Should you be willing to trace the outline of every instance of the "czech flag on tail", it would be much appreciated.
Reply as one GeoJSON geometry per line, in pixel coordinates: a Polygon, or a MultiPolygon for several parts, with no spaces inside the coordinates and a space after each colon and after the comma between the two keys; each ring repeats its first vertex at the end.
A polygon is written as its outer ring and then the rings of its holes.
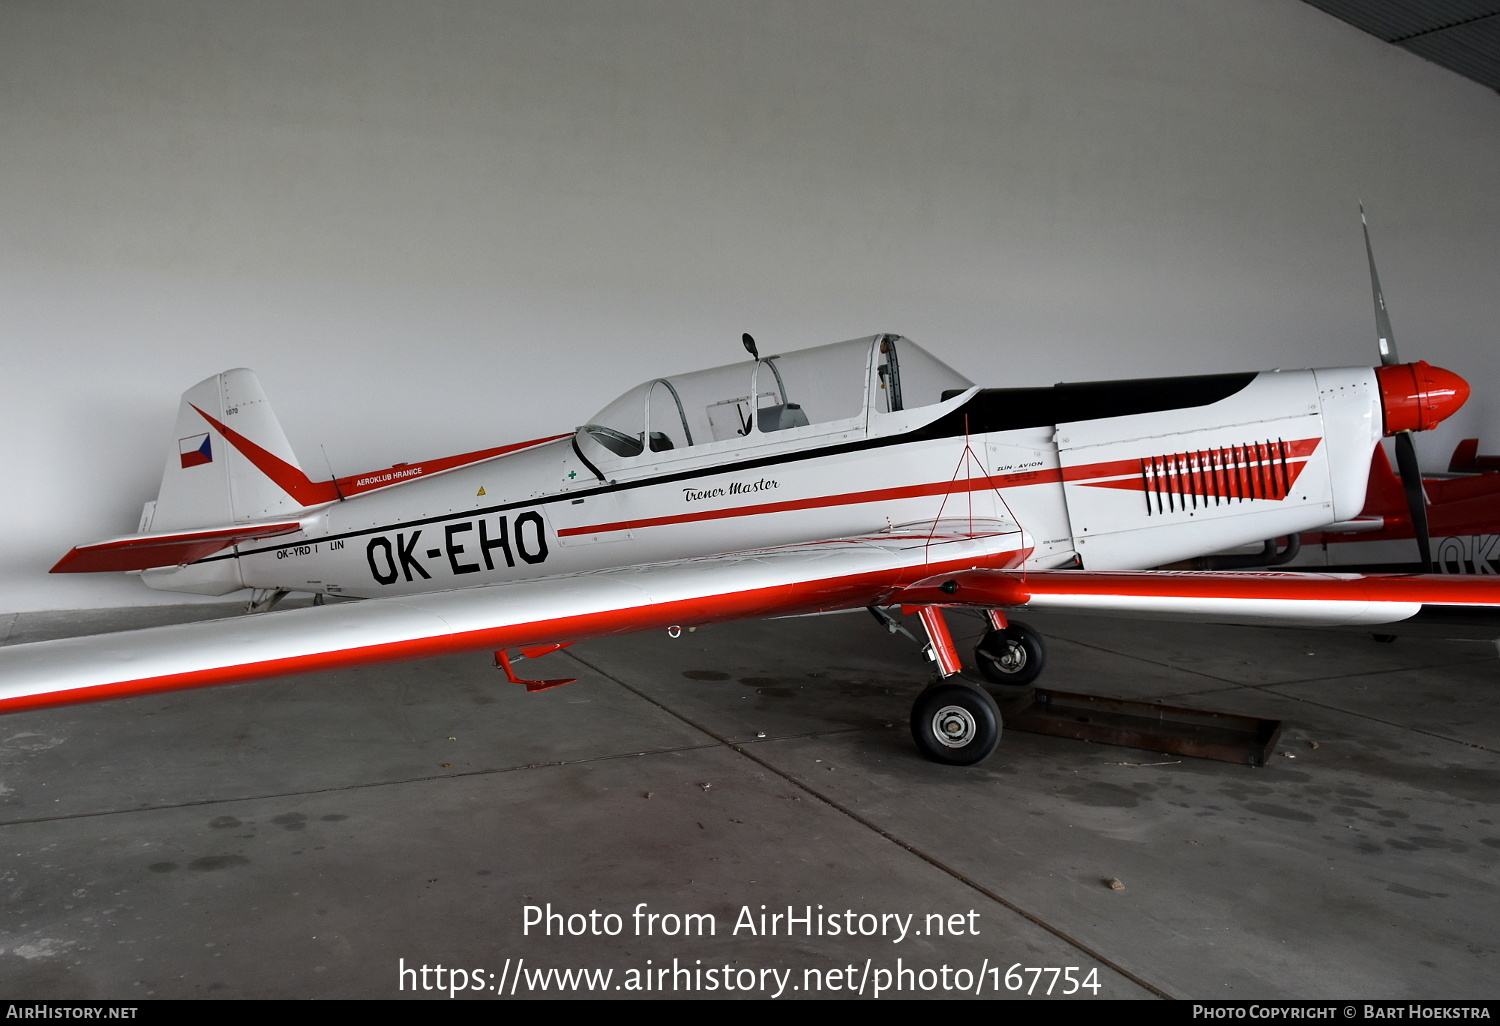
{"type": "Polygon", "coordinates": [[[195,466],[211,463],[213,460],[210,437],[208,433],[183,438],[179,440],[181,463],[183,469],[195,466]]]}

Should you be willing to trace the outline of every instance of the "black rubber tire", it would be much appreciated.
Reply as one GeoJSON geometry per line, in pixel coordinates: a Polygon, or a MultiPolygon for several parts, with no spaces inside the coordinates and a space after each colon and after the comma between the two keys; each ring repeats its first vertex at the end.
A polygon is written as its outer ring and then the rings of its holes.
{"type": "Polygon", "coordinates": [[[919,695],[912,708],[911,727],[913,738],[923,755],[933,761],[950,765],[973,765],[988,757],[998,745],[1002,727],[1000,712],[994,699],[980,687],[964,682],[949,681],[933,685],[919,695]]]}
{"type": "Polygon", "coordinates": [[[1040,635],[1023,623],[1013,621],[1003,630],[989,630],[974,649],[975,664],[985,679],[996,684],[1015,687],[1029,686],[1038,678],[1045,666],[1046,658],[1045,643],[1040,635]]]}

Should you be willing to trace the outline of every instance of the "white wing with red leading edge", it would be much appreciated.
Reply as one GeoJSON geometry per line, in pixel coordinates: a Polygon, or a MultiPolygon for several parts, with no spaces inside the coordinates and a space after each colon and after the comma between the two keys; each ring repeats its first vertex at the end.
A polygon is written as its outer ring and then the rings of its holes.
{"type": "Polygon", "coordinates": [[[345,604],[0,648],[0,713],[472,650],[538,647],[649,629],[876,605],[1046,608],[1143,617],[1306,625],[1394,624],[1429,608],[1500,613],[1500,578],[1340,574],[1017,571],[1030,546],[1019,531],[939,535],[908,531],[545,578],[502,585],[345,604]]]}
{"type": "Polygon", "coordinates": [[[1023,535],[1014,529],[988,534],[941,535],[908,531],[561,576],[417,596],[374,600],[0,648],[0,713],[389,661],[422,658],[456,651],[539,646],[648,629],[880,604],[900,589],[932,575],[1018,565],[1030,549],[1023,535]]]}

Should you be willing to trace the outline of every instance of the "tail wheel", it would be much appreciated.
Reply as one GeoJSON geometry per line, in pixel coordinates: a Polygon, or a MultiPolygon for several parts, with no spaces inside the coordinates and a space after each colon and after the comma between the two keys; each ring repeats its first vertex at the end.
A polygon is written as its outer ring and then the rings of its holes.
{"type": "Polygon", "coordinates": [[[976,665],[986,680],[996,684],[1012,686],[1028,686],[1036,680],[1045,666],[1046,654],[1042,637],[1022,622],[1011,621],[1007,628],[987,632],[973,651],[976,665]]]}
{"type": "Polygon", "coordinates": [[[962,682],[938,683],[922,692],[915,701],[911,715],[911,728],[914,740],[924,756],[934,761],[950,765],[973,765],[988,757],[998,745],[1001,731],[1001,716],[995,700],[981,688],[962,682]]]}

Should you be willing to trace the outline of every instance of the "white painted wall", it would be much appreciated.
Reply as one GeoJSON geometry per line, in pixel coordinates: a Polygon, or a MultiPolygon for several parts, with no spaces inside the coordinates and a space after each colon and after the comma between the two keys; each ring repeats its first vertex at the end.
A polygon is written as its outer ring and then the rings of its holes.
{"type": "Polygon", "coordinates": [[[1425,463],[1439,466],[1463,433],[1500,450],[1500,249],[1500,96],[1291,0],[791,0],[540,0],[0,1],[0,454],[0,611],[172,601],[123,576],[48,576],[46,569],[73,544],[134,530],[141,503],[154,496],[180,391],[227,366],[256,368],[307,468],[323,471],[322,444],[339,474],[566,430],[639,379],[735,360],[743,330],[770,352],[886,330],[907,333],[980,382],[1013,385],[1118,376],[1371,362],[1372,315],[1355,201],[1366,201],[1401,352],[1463,372],[1479,393],[1455,430],[1422,441],[1425,463]]]}

